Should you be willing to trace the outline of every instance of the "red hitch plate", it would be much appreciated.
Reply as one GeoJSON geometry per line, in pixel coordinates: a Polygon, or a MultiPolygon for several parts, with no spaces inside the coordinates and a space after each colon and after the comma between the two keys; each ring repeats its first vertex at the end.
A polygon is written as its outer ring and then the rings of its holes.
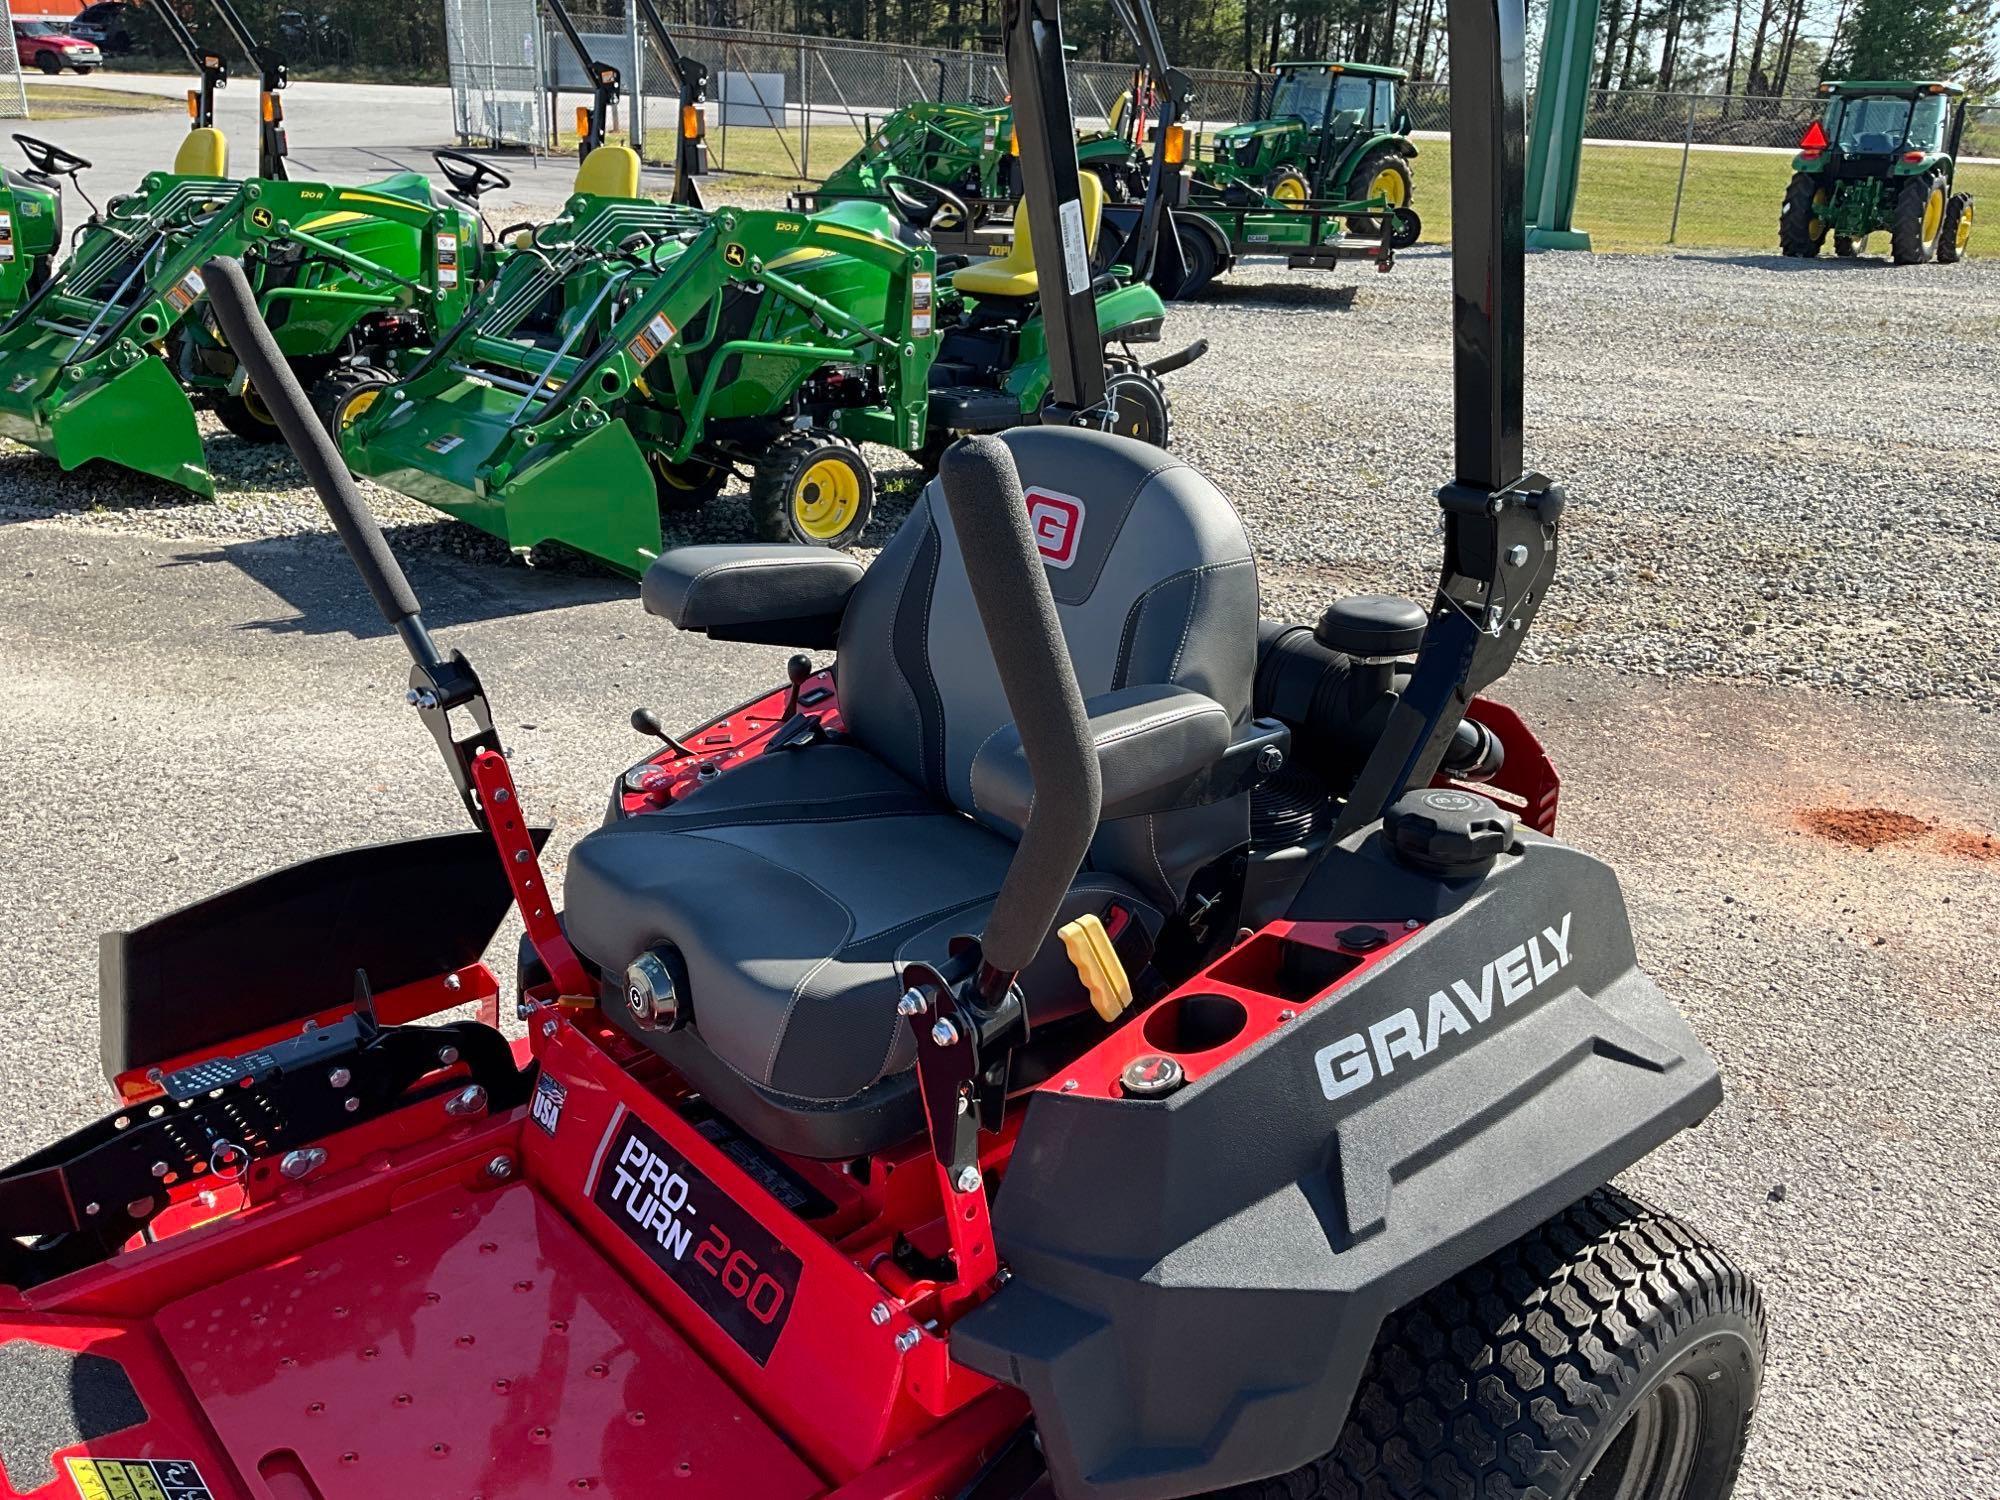
{"type": "Polygon", "coordinates": [[[280,1500],[387,1500],[391,1497],[481,1497],[485,1500],[587,1494],[638,1496],[666,1490],[687,1500],[799,1500],[823,1492],[823,1484],[567,1221],[524,1183],[492,1193],[446,1192],[162,1308],[155,1324],[240,1473],[259,1476],[280,1500]]]}

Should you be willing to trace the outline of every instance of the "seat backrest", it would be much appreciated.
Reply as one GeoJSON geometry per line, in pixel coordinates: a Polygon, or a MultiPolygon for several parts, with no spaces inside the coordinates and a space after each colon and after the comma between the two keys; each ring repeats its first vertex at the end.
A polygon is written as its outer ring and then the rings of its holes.
{"type": "Polygon", "coordinates": [[[573,193],[604,197],[635,198],[639,195],[641,164],[637,152],[626,146],[602,145],[592,150],[581,162],[573,183],[573,193]]]}
{"type": "MultiPolygon", "coordinates": [[[[1018,212],[1017,229],[1005,255],[969,265],[954,274],[954,289],[976,296],[1024,297],[1037,295],[1039,290],[1032,222],[1024,202],[1018,212]]],[[[1087,249],[1094,251],[1103,216],[1104,190],[1101,180],[1092,172],[1082,172],[1079,179],[1081,208],[1087,249]]]]}
{"type": "MultiPolygon", "coordinates": [[[[1083,697],[1129,687],[1172,684],[1215,698],[1239,725],[1250,715],[1258,616],[1256,568],[1240,518],[1221,492],[1199,472],[1163,450],[1121,437],[1076,429],[1032,426],[1001,435],[1016,459],[1083,697]]],[[[837,682],[844,725],[858,741],[937,798],[981,819],[971,793],[971,763],[983,744],[1012,719],[972,598],[947,508],[934,480],[855,589],[841,628],[837,682]]],[[[1216,819],[1205,808],[1194,818],[1134,819],[1124,851],[1096,851],[1092,863],[1124,875],[1162,899],[1178,900],[1188,869],[1176,868],[1174,819],[1197,829],[1188,858],[1198,858],[1212,840],[1216,819]]],[[[1241,809],[1221,819],[1248,828],[1241,809]]]]}
{"type": "Polygon", "coordinates": [[[226,138],[221,130],[211,127],[199,127],[190,130],[178,148],[172,170],[178,176],[226,177],[228,173],[228,152],[226,138]]]}

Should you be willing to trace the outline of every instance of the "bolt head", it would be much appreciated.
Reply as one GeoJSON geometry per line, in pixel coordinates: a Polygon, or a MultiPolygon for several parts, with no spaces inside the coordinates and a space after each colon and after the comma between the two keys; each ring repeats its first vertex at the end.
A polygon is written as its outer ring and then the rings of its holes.
{"type": "Polygon", "coordinates": [[[289,1180],[297,1181],[303,1179],[324,1164],[327,1154],[323,1148],[309,1147],[288,1151],[280,1162],[280,1174],[289,1180]]]}
{"type": "Polygon", "coordinates": [[[1275,773],[1284,765],[1284,752],[1276,745],[1267,745],[1260,750],[1258,758],[1258,769],[1267,774],[1275,773]]]}
{"type": "Polygon", "coordinates": [[[449,1116],[460,1117],[481,1113],[486,1109],[488,1098],[486,1090],[475,1083],[462,1089],[446,1103],[446,1111],[449,1116]]]}
{"type": "Polygon", "coordinates": [[[898,1352],[907,1354],[917,1346],[921,1339],[921,1333],[915,1328],[906,1328],[895,1337],[895,1346],[898,1352]]]}
{"type": "Polygon", "coordinates": [[[441,1066],[450,1066],[456,1063],[459,1059],[460,1054],[458,1048],[447,1046],[440,1049],[438,1056],[438,1061],[441,1066]]]}
{"type": "Polygon", "coordinates": [[[878,1326],[886,1325],[892,1316],[892,1308],[885,1302],[878,1302],[871,1309],[870,1316],[873,1323],[878,1326]]]}
{"type": "Polygon", "coordinates": [[[504,803],[511,799],[511,794],[508,789],[504,787],[500,787],[495,790],[494,797],[495,802],[504,803]]]}
{"type": "Polygon", "coordinates": [[[905,992],[898,1001],[897,1012],[900,1017],[908,1018],[923,1014],[928,1010],[928,1003],[920,990],[913,987],[905,992]]]}
{"type": "Polygon", "coordinates": [[[544,1038],[551,1038],[556,1034],[557,1024],[554,1019],[544,1021],[540,1032],[544,1038]]]}
{"type": "Polygon", "coordinates": [[[1525,564],[1529,556],[1529,549],[1523,544],[1516,544],[1507,551],[1506,562],[1508,566],[1518,568],[1525,564]]]}
{"type": "Polygon", "coordinates": [[[458,974],[454,973],[446,976],[443,982],[445,989],[455,992],[462,988],[462,980],[458,974]]]}
{"type": "Polygon", "coordinates": [[[351,1071],[345,1067],[336,1067],[329,1072],[328,1079],[329,1086],[335,1089],[342,1089],[347,1087],[352,1081],[351,1071]]]}
{"type": "Polygon", "coordinates": [[[514,861],[518,864],[525,864],[532,858],[531,851],[527,849],[517,850],[514,856],[514,861]]]}
{"type": "Polygon", "coordinates": [[[360,1107],[360,1101],[358,1097],[350,1096],[344,1102],[343,1108],[346,1112],[353,1113],[358,1112],[360,1107]]]}
{"type": "Polygon", "coordinates": [[[977,1191],[981,1186],[984,1179],[976,1166],[968,1166],[959,1172],[954,1180],[954,1186],[959,1193],[967,1194],[977,1191]]]}
{"type": "Polygon", "coordinates": [[[935,1044],[941,1047],[953,1046],[961,1039],[958,1030],[950,1020],[941,1018],[934,1025],[931,1031],[931,1038],[935,1044]]]}
{"type": "Polygon", "coordinates": [[[494,1157],[486,1166],[486,1176],[495,1181],[506,1181],[514,1175],[515,1167],[512,1157],[504,1155],[494,1157]]]}

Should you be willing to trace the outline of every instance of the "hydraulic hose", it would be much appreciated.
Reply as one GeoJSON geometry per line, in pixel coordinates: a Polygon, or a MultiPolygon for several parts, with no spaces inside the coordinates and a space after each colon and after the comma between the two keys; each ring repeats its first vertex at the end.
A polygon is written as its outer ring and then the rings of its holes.
{"type": "Polygon", "coordinates": [[[440,659],[420,621],[418,600],[325,426],[319,420],[263,318],[240,261],[218,256],[203,265],[207,296],[227,341],[308,477],[383,616],[422,663],[433,666],[440,659]]]}
{"type": "Polygon", "coordinates": [[[1045,940],[1097,828],[1101,803],[1101,774],[1078,683],[1041,558],[1032,534],[1020,478],[1009,447],[994,437],[971,437],[954,444],[944,455],[938,476],[984,632],[1030,769],[1033,791],[1028,818],[982,938],[984,963],[1010,976],[1026,967],[1045,940]]]}

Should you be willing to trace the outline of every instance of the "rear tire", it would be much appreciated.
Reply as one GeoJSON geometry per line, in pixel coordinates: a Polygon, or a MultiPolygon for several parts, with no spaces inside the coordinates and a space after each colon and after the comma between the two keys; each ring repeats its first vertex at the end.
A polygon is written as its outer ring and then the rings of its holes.
{"type": "Polygon", "coordinates": [[[1954,264],[1964,259],[1968,248],[1974,217],[1974,201],[1970,194],[1959,193],[1952,196],[1948,205],[1937,246],[1937,259],[1944,264],[1954,264]]]}
{"type": "Polygon", "coordinates": [[[1818,216],[1818,209],[1826,205],[1827,199],[1817,177],[1806,173],[1795,173],[1787,189],[1780,214],[1779,237],[1782,255],[1793,258],[1812,258],[1818,256],[1827,236],[1827,226],[1818,216]]]}
{"type": "Polygon", "coordinates": [[[1225,1492],[1227,1500],[1427,1500],[1437,1497],[1537,1496],[1542,1500],[1589,1500],[1628,1493],[1679,1500],[1710,1500],[1730,1494],[1742,1461],[1762,1374],[1764,1325],[1761,1297],[1747,1275],[1683,1224],[1606,1187],[1384,1321],[1338,1444],[1327,1456],[1290,1474],[1225,1492]]]}
{"type": "Polygon", "coordinates": [[[1158,377],[1140,367],[1120,362],[1107,372],[1105,397],[1113,413],[1111,423],[1105,430],[1146,443],[1164,450],[1169,444],[1171,429],[1171,404],[1163,384],[1158,377]]]}
{"type": "Polygon", "coordinates": [[[346,429],[374,404],[384,390],[394,383],[394,377],[387,370],[367,365],[347,365],[328,373],[311,387],[310,400],[314,410],[338,445],[346,429]]]}
{"type": "Polygon", "coordinates": [[[1939,245],[1946,208],[1944,183],[1934,173],[1906,180],[1897,196],[1892,237],[1893,258],[1897,265],[1919,265],[1933,259],[1939,245]]]}
{"type": "MultiPolygon", "coordinates": [[[[1400,210],[1408,207],[1413,197],[1413,183],[1407,160],[1395,150],[1383,148],[1367,154],[1347,180],[1348,201],[1363,200],[1377,195],[1372,189],[1379,179],[1384,183],[1384,193],[1391,209],[1400,210]]],[[[1373,216],[1354,216],[1347,220],[1349,231],[1359,236],[1380,236],[1382,229],[1380,220],[1373,216]]]]}
{"type": "Polygon", "coordinates": [[[1200,296],[1212,281],[1219,267],[1219,258],[1213,242],[1205,231],[1183,223],[1176,223],[1175,232],[1182,253],[1186,274],[1177,287],[1170,289],[1163,287],[1156,288],[1168,300],[1191,300],[1200,296]]]}
{"type": "Polygon", "coordinates": [[[861,536],[871,518],[875,495],[875,482],[855,443],[830,434],[808,431],[782,435],[758,460],[750,486],[750,509],[759,538],[835,548],[850,546],[861,536]]]}
{"type": "Polygon", "coordinates": [[[252,386],[246,384],[240,394],[221,394],[213,399],[213,408],[225,428],[244,441],[262,444],[278,444],[283,442],[282,432],[252,386]]]}

